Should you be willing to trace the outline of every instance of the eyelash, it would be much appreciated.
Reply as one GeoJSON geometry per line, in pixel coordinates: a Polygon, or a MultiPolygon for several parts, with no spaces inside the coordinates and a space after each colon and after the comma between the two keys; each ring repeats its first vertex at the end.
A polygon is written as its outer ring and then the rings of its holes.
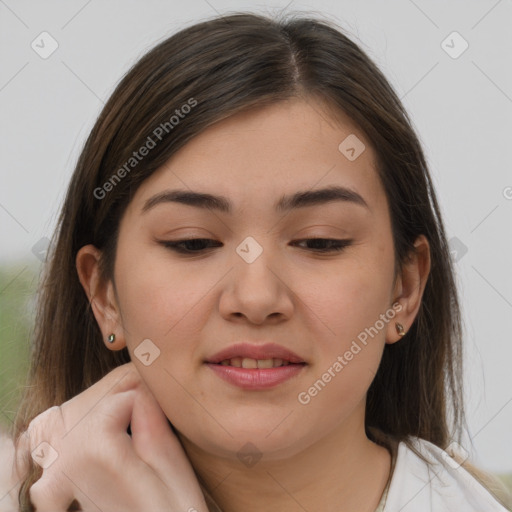
{"type": "MultiPolygon", "coordinates": [[[[178,241],[160,241],[159,243],[172,250],[178,253],[188,255],[199,254],[206,249],[194,250],[185,249],[180,245],[183,244],[200,241],[213,242],[215,241],[211,239],[199,238],[194,238],[190,239],[186,239],[178,241]]],[[[311,249],[315,252],[320,253],[327,253],[342,252],[344,249],[352,244],[353,240],[349,239],[342,240],[321,238],[311,238],[298,240],[295,242],[321,241],[330,242],[334,242],[334,246],[329,249],[311,249]]]]}

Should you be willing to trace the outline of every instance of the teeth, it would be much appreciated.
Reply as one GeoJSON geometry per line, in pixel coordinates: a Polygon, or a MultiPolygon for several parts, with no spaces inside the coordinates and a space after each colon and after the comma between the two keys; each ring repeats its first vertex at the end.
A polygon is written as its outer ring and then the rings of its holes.
{"type": "Polygon", "coordinates": [[[257,368],[258,366],[258,361],[254,359],[247,358],[243,358],[242,361],[242,367],[245,368],[257,368]]]}
{"type": "Polygon", "coordinates": [[[272,359],[266,359],[262,360],[257,360],[257,367],[260,368],[272,368],[274,365],[274,360],[272,359]]]}
{"type": "Polygon", "coordinates": [[[289,361],[285,361],[277,358],[273,359],[263,359],[259,360],[248,358],[234,357],[236,358],[227,359],[220,362],[221,365],[226,366],[240,367],[254,369],[265,369],[272,368],[289,365],[289,361]]]}

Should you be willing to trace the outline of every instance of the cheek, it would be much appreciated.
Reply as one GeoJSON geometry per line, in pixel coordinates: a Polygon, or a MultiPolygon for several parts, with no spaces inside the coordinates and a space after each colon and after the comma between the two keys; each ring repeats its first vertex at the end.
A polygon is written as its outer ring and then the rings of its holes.
{"type": "Polygon", "coordinates": [[[365,272],[353,269],[349,272],[339,274],[336,280],[331,280],[324,288],[324,294],[315,298],[310,296],[310,302],[315,304],[315,311],[319,312],[315,327],[310,327],[311,332],[315,331],[316,355],[315,363],[311,366],[310,377],[302,382],[296,396],[297,412],[312,417],[322,417],[326,429],[350,416],[358,406],[364,408],[365,396],[377,372],[381,359],[385,343],[385,333],[395,311],[387,308],[388,290],[379,275],[367,268],[365,272]]]}
{"type": "Polygon", "coordinates": [[[314,337],[317,348],[317,364],[312,368],[314,376],[318,383],[309,394],[308,389],[302,389],[307,395],[305,401],[322,394],[322,399],[311,401],[337,403],[346,405],[358,403],[369,387],[378,369],[385,343],[386,332],[395,315],[395,310],[389,306],[390,276],[386,261],[377,262],[361,259],[341,266],[338,272],[331,272],[329,279],[324,281],[322,287],[314,287],[304,280],[302,298],[315,314],[309,316],[314,325],[309,326],[309,330],[317,333],[314,337]]]}
{"type": "Polygon", "coordinates": [[[116,281],[124,324],[129,336],[153,338],[163,343],[164,340],[176,338],[173,332],[180,332],[179,339],[186,339],[186,331],[194,332],[200,324],[197,320],[201,309],[199,305],[206,292],[218,281],[218,275],[213,276],[209,279],[203,274],[196,272],[182,264],[174,264],[164,255],[154,254],[158,251],[148,251],[146,255],[142,252],[130,261],[121,256],[116,264],[116,281]]]}
{"type": "MultiPolygon", "coordinates": [[[[302,302],[306,304],[314,315],[309,314],[312,320],[318,323],[316,330],[321,328],[323,333],[319,338],[325,340],[331,348],[335,346],[339,349],[348,348],[351,340],[372,327],[389,308],[389,296],[391,283],[389,271],[384,261],[378,262],[361,259],[346,260],[336,268],[330,269],[322,279],[317,275],[304,275],[297,283],[295,290],[300,297],[302,302]]],[[[383,326],[380,321],[377,327],[384,334],[383,326]]],[[[363,333],[360,338],[365,338],[363,333]]]]}
{"type": "Polygon", "coordinates": [[[201,302],[207,292],[218,280],[218,276],[213,276],[210,283],[205,275],[197,272],[183,271],[184,265],[179,266],[155,257],[139,254],[136,259],[119,258],[116,268],[116,282],[123,319],[123,326],[130,355],[139,372],[169,419],[179,428],[188,429],[187,417],[183,417],[183,411],[188,411],[195,417],[200,418],[203,411],[197,407],[196,397],[200,397],[202,390],[196,386],[191,377],[194,372],[192,363],[199,353],[202,328],[206,312],[201,308],[201,302]],[[144,362],[142,353],[150,353],[148,366],[144,362]],[[142,345],[143,340],[149,339],[156,348],[150,344],[142,345]]]}

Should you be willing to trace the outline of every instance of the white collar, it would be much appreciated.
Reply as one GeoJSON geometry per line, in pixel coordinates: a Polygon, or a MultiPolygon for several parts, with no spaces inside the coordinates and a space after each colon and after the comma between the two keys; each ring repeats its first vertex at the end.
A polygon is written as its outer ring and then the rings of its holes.
{"type": "Polygon", "coordinates": [[[386,501],[383,512],[451,512],[455,511],[472,512],[508,512],[467,470],[457,464],[448,453],[432,443],[421,438],[409,436],[413,445],[427,460],[431,461],[431,465],[427,464],[410,449],[404,441],[399,443],[395,466],[389,487],[386,501]]]}

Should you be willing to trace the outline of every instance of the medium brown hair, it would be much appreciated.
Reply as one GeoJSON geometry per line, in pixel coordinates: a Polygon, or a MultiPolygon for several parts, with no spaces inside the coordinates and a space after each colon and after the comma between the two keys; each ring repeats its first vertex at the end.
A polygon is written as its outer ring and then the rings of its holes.
{"type": "MultiPolygon", "coordinates": [[[[378,371],[368,391],[365,422],[369,438],[392,449],[410,436],[421,437],[444,449],[453,440],[460,442],[465,422],[462,391],[462,344],[461,317],[452,261],[438,204],[422,148],[403,105],[384,76],[367,54],[331,22],[295,14],[272,18],[251,13],[237,13],[197,23],[164,40],[147,53],[126,73],[105,105],[85,143],[69,185],[40,288],[29,375],[13,431],[16,440],[34,417],[51,406],[62,404],[95,383],[116,366],[131,361],[127,348],[115,352],[107,349],[85,293],[79,281],[75,261],[79,248],[90,243],[103,251],[101,266],[103,278],[112,279],[120,219],[139,185],[173,156],[177,150],[213,123],[248,109],[266,106],[295,97],[321,100],[335,117],[337,111],[347,114],[366,136],[376,154],[376,169],[388,200],[394,247],[396,277],[420,233],[427,237],[431,252],[431,269],[416,319],[400,342],[386,345],[378,371]],[[197,102],[191,112],[182,118],[135,167],[109,188],[103,199],[98,199],[98,189],[103,187],[155,130],[192,99],[197,102]]],[[[21,510],[33,510],[27,491],[42,473],[30,460],[31,468],[19,491],[21,510]]],[[[214,502],[208,497],[210,509],[215,510],[214,502]]]]}

